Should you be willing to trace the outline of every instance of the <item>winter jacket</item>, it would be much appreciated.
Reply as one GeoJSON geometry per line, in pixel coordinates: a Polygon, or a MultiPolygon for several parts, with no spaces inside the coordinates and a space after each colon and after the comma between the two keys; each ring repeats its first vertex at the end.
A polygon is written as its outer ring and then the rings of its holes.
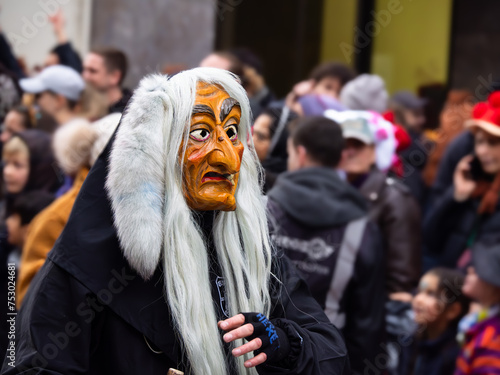
{"type": "Polygon", "coordinates": [[[381,172],[375,169],[370,172],[359,191],[369,202],[368,214],[371,220],[378,225],[382,235],[386,256],[386,288],[388,293],[401,292],[411,292],[417,286],[420,274],[421,252],[421,214],[420,209],[409,188],[392,178],[388,178],[381,172]]]}
{"type": "Polygon", "coordinates": [[[471,327],[466,333],[466,342],[457,360],[455,375],[481,375],[485,374],[492,375],[496,375],[500,374],[500,315],[495,315],[471,327]]]}
{"type": "Polygon", "coordinates": [[[500,201],[497,205],[496,211],[491,215],[478,215],[477,210],[481,199],[469,199],[464,202],[457,202],[453,197],[454,189],[452,185],[445,194],[436,203],[434,208],[429,214],[424,224],[424,241],[427,254],[433,261],[433,263],[441,266],[453,268],[457,266],[457,262],[464,251],[468,249],[479,239],[492,236],[500,232],[500,201]]]}
{"type": "Polygon", "coordinates": [[[59,198],[34,218],[31,224],[22,253],[18,279],[16,286],[16,303],[19,308],[33,278],[43,265],[46,259],[47,255],[53,247],[57,239],[63,230],[69,218],[73,205],[87,175],[89,170],[85,167],[80,170],[71,189],[59,198]]]}
{"type": "Polygon", "coordinates": [[[268,207],[272,217],[272,237],[277,246],[285,252],[295,264],[307,282],[312,294],[331,319],[343,329],[352,369],[356,373],[363,373],[367,361],[373,362],[384,339],[384,312],[385,292],[384,255],[378,231],[375,224],[368,222],[362,234],[361,243],[354,260],[353,271],[347,285],[338,302],[340,309],[338,314],[332,314],[329,307],[331,298],[336,298],[338,285],[331,285],[334,278],[340,250],[348,224],[367,215],[366,204],[362,196],[348,184],[340,179],[336,171],[329,168],[314,167],[281,174],[269,195],[268,207]],[[345,314],[344,324],[338,317],[345,314]]]}
{"type": "MultiPolygon", "coordinates": [[[[105,183],[112,140],[90,172],[78,196],[68,223],[42,268],[33,281],[17,318],[15,367],[11,367],[9,357],[4,361],[3,374],[115,374],[126,375],[131,374],[165,375],[170,367],[185,370],[186,366],[177,332],[173,324],[165,294],[161,264],[149,281],[144,281],[130,266],[122,254],[114,225],[110,203],[105,191],[105,183]]],[[[331,325],[319,306],[310,295],[306,285],[285,257],[276,257],[273,270],[283,283],[279,285],[275,281],[271,287],[272,308],[269,318],[289,334],[289,338],[299,348],[295,368],[285,369],[263,364],[258,369],[259,374],[347,374],[348,369],[346,349],[339,331],[331,325]]],[[[219,302],[207,296],[207,303],[219,302]]]]}

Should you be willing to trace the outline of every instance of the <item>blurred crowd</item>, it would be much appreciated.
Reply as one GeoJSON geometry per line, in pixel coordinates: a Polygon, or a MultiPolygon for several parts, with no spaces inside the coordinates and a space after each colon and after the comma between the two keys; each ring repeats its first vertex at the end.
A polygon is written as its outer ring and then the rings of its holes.
{"type": "MultiPolygon", "coordinates": [[[[200,66],[222,68],[237,74],[248,95],[254,119],[251,146],[261,162],[263,193],[267,198],[273,242],[293,261],[330,319],[344,334],[354,374],[500,374],[500,93],[493,85],[485,102],[466,90],[447,89],[439,85],[424,87],[418,94],[405,90],[389,95],[381,76],[358,73],[338,62],[326,62],[314,68],[307,79],[292,86],[286,98],[277,98],[266,82],[264,65],[256,54],[242,47],[210,54],[200,62],[200,66]]],[[[63,15],[59,12],[50,18],[58,42],[37,72],[28,72],[21,60],[15,57],[4,34],[0,32],[0,103],[2,176],[0,215],[1,294],[7,296],[7,264],[17,265],[16,304],[20,309],[25,293],[68,220],[74,201],[92,166],[114,132],[133,92],[122,86],[127,72],[126,54],[114,47],[93,49],[81,59],[66,36],[63,15]]],[[[5,352],[7,334],[0,334],[0,349],[5,352]]]]}

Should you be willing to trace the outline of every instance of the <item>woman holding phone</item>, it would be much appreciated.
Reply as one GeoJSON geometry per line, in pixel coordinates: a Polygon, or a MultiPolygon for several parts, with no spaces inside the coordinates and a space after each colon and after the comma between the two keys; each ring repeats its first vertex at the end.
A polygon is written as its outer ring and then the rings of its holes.
{"type": "Polygon", "coordinates": [[[487,102],[478,103],[473,110],[472,119],[467,121],[466,125],[474,136],[474,153],[463,158],[456,167],[453,184],[443,196],[429,216],[424,226],[424,237],[425,249],[429,257],[434,260],[434,264],[449,267],[466,267],[470,262],[470,253],[469,248],[481,237],[485,237],[500,232],[500,202],[499,198],[500,188],[500,90],[491,94],[487,102]]]}

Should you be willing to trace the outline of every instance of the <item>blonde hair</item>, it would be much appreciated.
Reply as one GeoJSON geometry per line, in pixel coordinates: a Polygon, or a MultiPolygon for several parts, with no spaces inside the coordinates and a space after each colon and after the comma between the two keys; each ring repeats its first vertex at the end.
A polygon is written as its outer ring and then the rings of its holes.
{"type": "Polygon", "coordinates": [[[2,159],[4,159],[9,156],[12,156],[16,154],[22,154],[26,155],[29,160],[30,154],[30,153],[28,145],[18,136],[13,136],[11,139],[4,144],[2,154],[2,159]]]}

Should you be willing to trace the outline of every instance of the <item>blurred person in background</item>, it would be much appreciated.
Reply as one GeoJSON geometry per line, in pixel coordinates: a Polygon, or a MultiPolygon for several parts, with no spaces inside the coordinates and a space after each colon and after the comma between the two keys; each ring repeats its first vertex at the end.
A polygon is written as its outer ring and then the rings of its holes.
{"type": "Polygon", "coordinates": [[[327,95],[339,101],[340,93],[345,85],[356,77],[356,73],[351,68],[344,64],[335,62],[326,62],[314,68],[310,75],[310,79],[312,86],[311,93],[318,95],[327,95]]]}
{"type": "Polygon", "coordinates": [[[82,78],[89,84],[105,95],[109,113],[118,112],[123,112],[132,94],[130,90],[123,88],[123,84],[128,68],[128,63],[126,55],[121,51],[116,48],[109,48],[92,49],[87,55],[84,60],[82,78]]]}
{"type": "Polygon", "coordinates": [[[311,292],[333,324],[343,330],[354,374],[363,374],[367,361],[374,363],[380,344],[385,341],[384,320],[385,292],[384,253],[376,225],[368,221],[366,203],[361,194],[340,178],[336,169],[340,160],[344,143],[340,126],[332,120],[322,117],[305,117],[293,121],[288,143],[288,172],[281,174],[268,194],[268,209],[272,216],[271,223],[276,223],[276,228],[271,229],[272,237],[277,246],[293,261],[307,282],[311,292]]]}
{"type": "Polygon", "coordinates": [[[58,42],[57,46],[52,49],[45,61],[44,66],[46,67],[54,65],[62,65],[70,67],[79,73],[83,70],[81,58],[73,48],[68,38],[65,27],[65,19],[62,10],[59,9],[55,14],[49,16],[49,20],[52,24],[54,33],[58,42]]]}
{"type": "Polygon", "coordinates": [[[402,180],[410,189],[418,203],[423,208],[426,197],[427,190],[422,176],[422,172],[427,162],[428,154],[432,147],[431,142],[424,134],[424,126],[426,122],[425,114],[424,110],[428,100],[419,98],[411,92],[406,90],[395,92],[390,101],[389,108],[394,114],[395,122],[403,127],[409,135],[411,139],[411,143],[407,149],[403,150],[400,154],[403,165],[403,173],[402,180]]]}
{"type": "Polygon", "coordinates": [[[264,67],[262,62],[257,55],[247,48],[235,48],[228,51],[232,54],[243,64],[243,71],[244,81],[246,84],[246,89],[249,99],[253,117],[256,118],[261,114],[263,110],[267,108],[271,102],[275,100],[275,97],[271,90],[267,85],[264,75],[264,67]]]}
{"type": "Polygon", "coordinates": [[[393,178],[388,178],[383,170],[391,164],[391,156],[395,151],[395,146],[387,134],[393,129],[392,125],[376,114],[360,111],[349,111],[341,112],[329,111],[324,114],[339,123],[342,128],[342,133],[345,140],[345,146],[339,167],[346,175],[347,181],[361,193],[368,203],[370,219],[379,226],[382,236],[386,253],[386,291],[392,299],[407,301],[411,301],[411,294],[417,285],[420,274],[421,240],[420,209],[408,188],[393,178]]]}
{"type": "Polygon", "coordinates": [[[465,121],[470,119],[473,107],[473,98],[472,93],[466,90],[451,90],[448,94],[444,107],[439,118],[439,126],[436,130],[436,141],[434,147],[429,155],[427,163],[423,171],[423,176],[425,184],[430,187],[434,184],[437,174],[440,162],[444,155],[445,151],[450,143],[458,136],[466,130],[465,125],[465,121]]]}
{"type": "Polygon", "coordinates": [[[385,252],[385,291],[389,298],[385,305],[386,327],[388,338],[388,368],[393,375],[397,369],[399,361],[398,338],[407,331],[407,316],[411,308],[412,293],[418,282],[421,265],[421,217],[420,208],[407,187],[393,178],[387,177],[386,171],[390,168],[396,150],[395,127],[376,113],[363,111],[327,111],[324,115],[337,121],[342,127],[345,146],[339,168],[345,173],[347,181],[358,190],[368,203],[368,217],[377,224],[382,236],[382,241],[385,252]]]}
{"type": "Polygon", "coordinates": [[[3,143],[5,143],[15,134],[31,128],[33,127],[31,116],[29,109],[25,106],[16,106],[9,111],[6,116],[3,123],[1,128],[0,141],[3,143]]]}
{"type": "Polygon", "coordinates": [[[288,160],[287,145],[288,133],[287,124],[298,116],[294,112],[283,113],[283,109],[278,106],[270,106],[261,113],[256,119],[252,128],[252,135],[254,148],[264,170],[264,185],[263,187],[264,193],[271,189],[279,175],[287,170],[287,158],[288,160]]]}
{"type": "Polygon", "coordinates": [[[455,375],[477,375],[481,374],[496,375],[500,374],[500,250],[498,232],[496,234],[475,244],[472,251],[472,266],[468,267],[466,278],[461,291],[473,300],[478,303],[477,309],[466,316],[460,321],[458,338],[462,348],[456,363],[455,375]]]}
{"type": "Polygon", "coordinates": [[[373,111],[382,114],[387,110],[389,96],[383,79],[379,75],[361,74],[347,83],[341,90],[340,95],[340,102],[349,109],[354,110],[373,111]]]}
{"type": "Polygon", "coordinates": [[[83,123],[73,123],[58,129],[54,134],[53,146],[57,163],[66,175],[72,177],[73,183],[70,189],[33,219],[23,248],[18,279],[16,286],[16,303],[20,308],[26,292],[33,278],[44,263],[48,253],[52,248],[67,222],[75,200],[91,167],[110,138],[119,121],[120,114],[113,114],[95,124],[83,123]]]}
{"type": "Polygon", "coordinates": [[[444,268],[434,268],[424,274],[420,280],[418,290],[412,302],[413,317],[414,321],[418,326],[414,337],[415,341],[401,365],[399,375],[453,375],[457,358],[460,351],[459,345],[456,339],[459,322],[464,315],[468,313],[470,300],[461,291],[464,281],[463,273],[452,269],[444,268]]]}
{"type": "Polygon", "coordinates": [[[475,106],[472,115],[472,119],[467,121],[466,125],[470,130],[474,140],[473,154],[469,154],[462,158],[455,169],[453,185],[437,200],[426,221],[424,229],[424,236],[426,248],[430,261],[438,265],[449,267],[464,267],[471,262],[470,249],[475,242],[487,235],[500,232],[500,203],[499,199],[500,187],[500,92],[492,93],[487,101],[479,103],[475,106]]]}
{"type": "Polygon", "coordinates": [[[20,84],[23,90],[28,93],[35,94],[36,102],[40,109],[53,117],[59,126],[63,126],[75,121],[80,121],[76,108],[80,100],[83,91],[85,87],[85,83],[78,73],[74,69],[61,65],[54,65],[46,68],[39,74],[36,77],[20,79],[20,84]]]}

